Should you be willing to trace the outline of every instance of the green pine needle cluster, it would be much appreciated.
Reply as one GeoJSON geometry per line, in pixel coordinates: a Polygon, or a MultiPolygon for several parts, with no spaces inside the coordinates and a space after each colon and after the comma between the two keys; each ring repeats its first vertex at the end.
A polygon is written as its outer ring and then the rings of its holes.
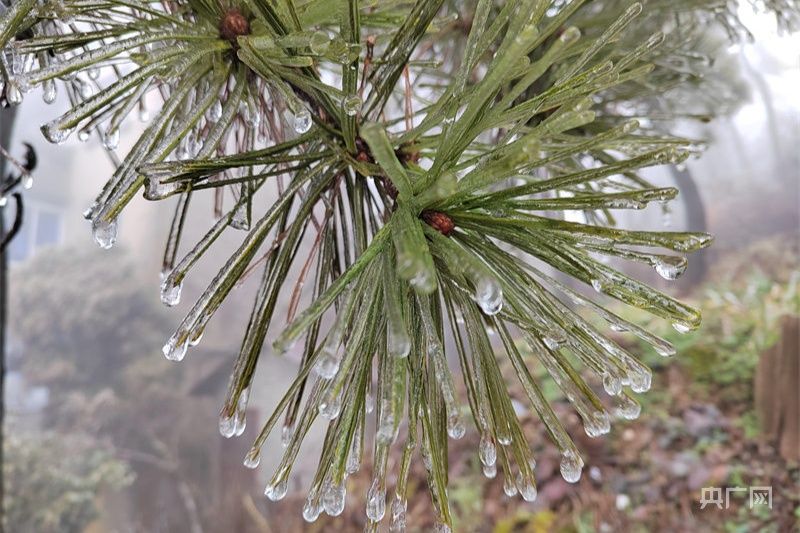
{"type": "MultiPolygon", "coordinates": [[[[370,446],[374,480],[365,501],[371,529],[386,515],[387,490],[392,489],[391,525],[403,530],[410,462],[423,458],[440,531],[449,530],[447,441],[462,437],[469,417],[482,437],[478,453],[489,478],[501,469],[507,493],[536,498],[535,462],[516,415],[499,362],[508,357],[530,403],[561,453],[563,478],[577,482],[583,465],[580,453],[545,399],[530,368],[540,363],[573,404],[591,437],[608,432],[612,417],[634,418],[640,410],[634,395],[650,388],[650,369],[585,319],[587,310],[604,318],[612,329],[636,335],[665,357],[675,353],[670,344],[605,309],[592,298],[598,292],[668,320],[681,332],[699,327],[701,313],[611,267],[606,257],[644,263],[671,280],[688,266],[683,254],[709,245],[708,234],[616,229],[614,213],[674,199],[678,190],[651,186],[639,173],[646,167],[681,163],[703,144],[669,135],[645,119],[652,103],[676,88],[701,85],[710,58],[692,52],[698,31],[721,25],[736,33],[735,5],[717,1],[517,0],[497,1],[211,0],[18,0],[1,16],[0,37],[5,100],[12,105],[37,86],[48,103],[65,95],[71,109],[41,127],[46,139],[59,144],[75,132],[82,141],[96,134],[115,155],[121,124],[136,112],[153,116],[86,214],[101,247],[114,244],[118,216],[140,190],[150,201],[178,197],[164,257],[162,298],[169,306],[178,303],[183,280],[225,231],[241,231],[241,244],[222,266],[163,349],[167,359],[181,360],[234,287],[257,268],[262,274],[221,413],[220,430],[226,436],[242,434],[251,383],[262,355],[283,354],[295,345],[302,358],[298,374],[263,428],[244,464],[256,468],[266,439],[280,422],[284,438],[283,458],[265,492],[274,501],[284,496],[301,443],[317,419],[327,425],[322,455],[302,513],[307,520],[343,512],[347,476],[356,472],[370,446]],[[215,197],[217,219],[200,241],[185,244],[181,238],[191,199],[208,188],[215,197]],[[277,304],[289,295],[288,323],[276,316],[277,304]],[[457,355],[461,377],[454,376],[444,345],[457,355]],[[566,212],[583,213],[583,222],[568,221],[566,212]]],[[[701,110],[670,110],[667,119],[708,116],[701,110]]],[[[774,2],[784,21],[797,19],[788,2],[774,2]]]]}

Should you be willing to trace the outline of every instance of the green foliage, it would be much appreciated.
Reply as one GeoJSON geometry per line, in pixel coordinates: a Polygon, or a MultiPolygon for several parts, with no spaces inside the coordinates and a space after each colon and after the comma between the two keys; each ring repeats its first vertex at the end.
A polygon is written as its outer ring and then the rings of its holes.
{"type": "MultiPolygon", "coordinates": [[[[62,0],[43,3],[17,2],[0,19],[0,42],[13,58],[5,74],[5,99],[16,104],[28,88],[41,85],[47,100],[54,99],[57,80],[73,106],[41,129],[49,141],[62,142],[75,130],[82,138],[97,130],[110,150],[116,149],[120,124],[148,93],[158,93],[163,102],[86,215],[102,248],[114,244],[118,214],[140,189],[151,201],[179,196],[164,258],[163,301],[175,305],[184,279],[225,230],[244,230],[244,237],[164,347],[166,358],[179,361],[252,264],[264,270],[219,421],[227,437],[243,431],[250,386],[269,333],[275,352],[285,353],[300,340],[301,369],[253,446],[246,463],[256,465],[263,444],[283,414],[287,447],[265,494],[273,499],[283,498],[300,444],[318,416],[328,423],[323,450],[304,512],[306,519],[342,512],[347,476],[358,469],[366,444],[368,398],[375,398],[374,481],[366,499],[372,529],[385,515],[388,456],[403,422],[406,434],[391,515],[396,528],[404,524],[407,467],[418,451],[425,462],[439,529],[451,528],[447,488],[447,439],[464,435],[460,403],[443,346],[453,338],[473,420],[482,436],[480,456],[487,468],[501,467],[508,485],[528,500],[536,498],[532,453],[523,436],[498,361],[507,359],[562,456],[562,473],[570,482],[579,479],[583,461],[529,371],[513,339],[519,335],[575,407],[592,437],[609,431],[608,402],[627,417],[639,409],[627,390],[644,393],[650,386],[650,369],[573,310],[576,303],[647,342],[662,354],[675,353],[670,344],[612,313],[549,275],[555,269],[586,286],[689,331],[699,326],[701,313],[605,264],[602,257],[617,257],[649,265],[671,280],[686,269],[684,254],[709,245],[708,234],[617,229],[612,212],[675,198],[675,189],[653,187],[639,173],[645,167],[681,163],[703,144],[672,136],[646,118],[667,92],[683,85],[699,87],[710,61],[693,60],[695,36],[715,20],[731,31],[735,6],[716,2],[511,0],[467,2],[237,1],[225,6],[200,0],[168,4],[124,0],[62,0]],[[181,239],[191,197],[213,188],[218,219],[198,243],[186,248],[181,239]],[[290,294],[289,325],[276,324],[276,303],[290,294]],[[581,370],[601,379],[611,400],[599,397],[587,384],[581,370]],[[567,212],[577,211],[585,222],[569,222],[567,212]]],[[[688,116],[707,120],[710,108],[658,112],[667,121],[688,116]]]]}
{"type": "Polygon", "coordinates": [[[5,449],[4,476],[7,487],[4,516],[6,525],[13,526],[14,531],[34,531],[44,533],[81,533],[99,515],[98,500],[101,491],[118,489],[128,485],[134,480],[126,465],[113,457],[110,453],[97,447],[95,441],[76,435],[67,436],[62,433],[44,433],[30,434],[11,432],[4,440],[5,449]]]}

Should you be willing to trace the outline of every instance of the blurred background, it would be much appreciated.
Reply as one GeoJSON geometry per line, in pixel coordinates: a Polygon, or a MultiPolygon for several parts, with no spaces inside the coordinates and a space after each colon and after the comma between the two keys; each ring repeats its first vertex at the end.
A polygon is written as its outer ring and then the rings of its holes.
{"type": "MultiPolygon", "coordinates": [[[[170,311],[159,303],[158,279],[171,208],[139,199],[121,216],[119,244],[109,251],[98,250],[81,215],[114,168],[99,143],[73,140],[59,147],[44,142],[37,128],[57,111],[31,93],[19,109],[11,149],[21,157],[21,141],[33,143],[39,158],[35,186],[27,194],[25,224],[11,248],[5,468],[7,525],[12,532],[211,532],[360,531],[365,525],[364,501],[369,469],[351,478],[347,506],[342,517],[306,524],[301,517],[304,489],[318,457],[321,431],[305,445],[287,498],[270,503],[261,492],[280,455],[264,453],[259,470],[244,469],[241,462],[259,428],[297,369],[297,360],[269,355],[254,383],[245,436],[227,441],[218,434],[217,415],[252,300],[250,283],[241,284],[210,324],[201,343],[180,366],[161,357],[162,344],[219,265],[203,263],[187,281],[182,304],[170,311]]],[[[677,184],[682,194],[668,209],[655,205],[621,222],[649,228],[706,230],[717,237],[712,249],[691,257],[689,271],[677,281],[667,283],[648,271],[636,274],[704,310],[702,329],[684,336],[656,321],[648,326],[678,346],[676,358],[645,357],[655,374],[639,420],[615,423],[610,435],[589,440],[555,388],[547,392],[588,461],[580,483],[568,486],[558,474],[558,459],[535,416],[520,414],[538,461],[539,498],[532,504],[504,496],[501,479],[484,479],[477,456],[478,434],[468,431],[465,439],[450,442],[450,495],[458,531],[790,531],[800,525],[800,369],[798,365],[800,281],[798,254],[800,231],[800,35],[778,35],[772,17],[746,11],[741,14],[756,42],[731,45],[718,63],[723,81],[737,87],[738,103],[729,114],[703,126],[685,125],[684,135],[709,140],[707,153],[679,168],[655,169],[649,177],[658,184],[677,184]],[[704,488],[772,487],[772,506],[750,506],[747,492],[732,491],[728,508],[700,507],[704,488]]],[[[422,466],[413,469],[408,521],[410,531],[430,531],[430,506],[422,466]]],[[[212,197],[206,211],[196,208],[187,225],[187,242],[202,235],[213,212],[212,197]]],[[[134,142],[137,130],[122,131],[121,151],[134,142]]],[[[643,324],[650,319],[621,308],[614,311],[643,324]]],[[[635,354],[638,347],[619,337],[635,354]]]]}

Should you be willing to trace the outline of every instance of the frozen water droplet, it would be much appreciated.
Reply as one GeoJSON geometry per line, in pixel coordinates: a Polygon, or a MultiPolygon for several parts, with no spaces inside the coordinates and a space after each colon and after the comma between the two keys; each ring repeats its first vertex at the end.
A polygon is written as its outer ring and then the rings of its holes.
{"type": "Polygon", "coordinates": [[[99,77],[100,73],[100,69],[97,67],[92,67],[87,70],[87,74],[89,78],[93,80],[97,80],[99,77]]]}
{"type": "Polygon", "coordinates": [[[90,136],[90,130],[86,128],[83,128],[78,131],[78,140],[81,142],[85,142],[89,140],[90,136]]]}
{"type": "Polygon", "coordinates": [[[110,131],[107,131],[103,137],[103,145],[106,149],[110,151],[114,150],[118,147],[119,143],[119,130],[116,128],[110,131]]]}
{"type": "Polygon", "coordinates": [[[289,443],[290,443],[294,433],[294,425],[290,423],[283,426],[281,434],[281,443],[283,447],[288,447],[289,443]]]}
{"type": "Polygon", "coordinates": [[[449,415],[447,421],[447,432],[450,437],[457,440],[463,437],[465,433],[465,427],[458,412],[453,414],[449,415]]]}
{"type": "Polygon", "coordinates": [[[496,477],[497,471],[496,464],[491,464],[493,465],[482,465],[482,470],[485,477],[489,479],[493,479],[496,477]]]}
{"type": "Polygon", "coordinates": [[[577,453],[570,449],[563,451],[560,463],[560,470],[562,478],[569,483],[576,483],[580,479],[583,466],[583,461],[577,453]]]}
{"type": "Polygon", "coordinates": [[[334,377],[339,369],[340,359],[337,353],[333,350],[326,348],[323,351],[314,367],[317,374],[324,379],[330,379],[334,377]]]}
{"type": "Polygon", "coordinates": [[[615,413],[618,417],[629,420],[634,420],[638,418],[641,412],[641,408],[640,404],[628,396],[624,394],[618,397],[615,413]]]}
{"type": "Polygon", "coordinates": [[[7,197],[5,196],[0,196],[0,207],[4,207],[7,205],[8,201],[7,197]]]}
{"type": "Polygon", "coordinates": [[[377,522],[382,520],[385,514],[386,498],[385,489],[381,488],[378,479],[374,479],[367,494],[366,513],[368,518],[372,521],[377,522]]]}
{"type": "Polygon", "coordinates": [[[301,134],[306,133],[311,128],[312,122],[311,115],[309,111],[305,108],[301,108],[294,116],[293,121],[293,127],[296,133],[301,134]]]}
{"type": "Polygon", "coordinates": [[[518,473],[516,477],[516,486],[519,493],[525,501],[529,502],[533,502],[536,498],[538,494],[535,486],[532,481],[523,477],[521,473],[518,473]]]}
{"type": "Polygon", "coordinates": [[[311,523],[315,522],[321,513],[322,508],[319,502],[309,496],[305,503],[303,507],[302,513],[303,519],[307,522],[311,523]]]}
{"type": "Polygon", "coordinates": [[[354,116],[360,111],[362,104],[361,98],[357,95],[350,95],[343,98],[342,103],[342,107],[346,115],[350,116],[354,116]]]}
{"type": "Polygon", "coordinates": [[[682,334],[686,334],[692,331],[693,329],[690,325],[676,322],[672,324],[673,328],[678,332],[682,334]]]}
{"type": "Polygon", "coordinates": [[[201,341],[203,337],[204,333],[204,328],[201,328],[192,335],[190,337],[188,345],[191,347],[197,346],[201,341]]]}
{"type": "Polygon", "coordinates": [[[41,130],[45,138],[50,142],[54,144],[61,144],[65,142],[73,130],[71,129],[65,129],[60,126],[57,119],[41,126],[41,130]]]}
{"type": "Polygon", "coordinates": [[[163,304],[171,307],[177,305],[180,301],[182,289],[182,283],[174,284],[170,277],[166,277],[161,285],[161,292],[160,297],[163,304]]]}
{"type": "Polygon", "coordinates": [[[309,45],[312,53],[319,55],[324,54],[328,49],[330,45],[331,40],[325,32],[321,31],[316,31],[312,34],[309,45]]]}
{"type": "Polygon", "coordinates": [[[176,332],[162,348],[162,353],[164,354],[165,358],[171,361],[179,362],[183,360],[188,350],[188,340],[182,343],[178,344],[177,339],[177,334],[176,332]]]}
{"type": "Polygon", "coordinates": [[[29,190],[33,187],[34,181],[33,177],[29,175],[27,176],[26,176],[23,182],[23,188],[27,190],[29,190]]]}
{"type": "Polygon", "coordinates": [[[44,102],[48,104],[52,104],[56,100],[57,94],[57,90],[56,85],[54,80],[50,79],[51,80],[45,80],[42,85],[43,89],[42,97],[44,102]]]}
{"type": "Polygon", "coordinates": [[[364,403],[365,412],[368,414],[373,412],[375,406],[375,402],[374,397],[370,392],[367,392],[365,396],[365,405],[364,403]]]}
{"type": "Polygon", "coordinates": [[[264,493],[271,501],[278,501],[284,498],[288,490],[288,478],[284,478],[274,483],[275,484],[271,483],[266,486],[264,493]]]}
{"type": "Polygon", "coordinates": [[[503,306],[503,296],[502,289],[496,279],[490,276],[482,276],[477,280],[475,297],[476,301],[486,315],[492,316],[500,312],[503,306]]]}
{"type": "Polygon", "coordinates": [[[103,249],[108,249],[112,248],[117,238],[117,224],[116,220],[109,221],[101,220],[95,220],[92,225],[92,232],[94,241],[103,249]]]}
{"type": "Polygon", "coordinates": [[[608,415],[605,411],[598,411],[590,414],[587,418],[583,419],[584,429],[587,436],[594,438],[606,434],[610,431],[610,419],[608,415]]]}
{"type": "Polygon", "coordinates": [[[603,292],[605,288],[605,284],[602,280],[598,279],[591,279],[591,284],[595,291],[599,293],[603,292]]]}
{"type": "Polygon", "coordinates": [[[661,277],[668,280],[674,280],[676,279],[685,272],[688,263],[685,257],[679,256],[660,256],[655,259],[654,268],[661,277]]]}
{"type": "Polygon", "coordinates": [[[605,373],[602,378],[603,387],[607,394],[614,396],[618,395],[622,390],[622,385],[621,380],[609,373],[605,373]]]}
{"type": "Polygon", "coordinates": [[[19,83],[16,79],[12,78],[7,81],[5,89],[6,95],[6,99],[10,105],[17,105],[21,103],[23,99],[23,94],[19,83]]]}
{"type": "Polygon", "coordinates": [[[260,463],[260,450],[257,448],[252,448],[248,453],[244,459],[243,464],[246,468],[253,469],[257,468],[260,463]]]}
{"type": "Polygon", "coordinates": [[[508,474],[505,475],[503,486],[503,490],[507,497],[514,497],[517,493],[517,489],[515,483],[511,479],[508,474]]]}
{"type": "Polygon", "coordinates": [[[346,488],[344,487],[344,480],[338,485],[330,484],[327,486],[322,498],[324,511],[330,516],[338,516],[343,512],[345,505],[346,488]]]}
{"type": "Polygon", "coordinates": [[[219,421],[219,431],[222,436],[226,438],[230,438],[234,436],[236,428],[235,415],[228,415],[223,412],[220,414],[219,421]]]}
{"type": "Polygon", "coordinates": [[[450,526],[446,524],[441,522],[437,522],[434,527],[434,532],[437,533],[452,533],[450,526]]]}
{"type": "Polygon", "coordinates": [[[633,391],[639,393],[647,392],[651,388],[652,373],[646,366],[636,366],[635,367],[629,368],[627,374],[630,381],[630,386],[633,391]]]}
{"type": "Polygon", "coordinates": [[[387,350],[390,355],[394,357],[401,358],[405,357],[409,354],[411,347],[411,341],[403,324],[394,324],[390,323],[387,327],[387,350]]]}
{"type": "Polygon", "coordinates": [[[392,510],[392,514],[390,528],[391,533],[404,533],[406,529],[406,503],[397,496],[393,501],[391,508],[392,510]]]}
{"type": "Polygon", "coordinates": [[[341,395],[335,394],[332,398],[330,392],[322,399],[318,407],[319,412],[322,417],[332,421],[337,418],[341,409],[341,395]]]}
{"type": "Polygon", "coordinates": [[[220,100],[216,100],[207,111],[207,117],[209,121],[214,123],[218,122],[221,118],[223,113],[223,109],[222,104],[220,100]]]}
{"type": "Polygon", "coordinates": [[[142,105],[140,105],[138,113],[138,118],[140,122],[144,122],[145,123],[149,121],[150,119],[150,114],[147,108],[142,105]]]}
{"type": "Polygon", "coordinates": [[[486,466],[490,466],[495,464],[497,456],[496,453],[496,448],[490,436],[484,433],[481,436],[479,447],[479,457],[482,464],[486,466]]]}

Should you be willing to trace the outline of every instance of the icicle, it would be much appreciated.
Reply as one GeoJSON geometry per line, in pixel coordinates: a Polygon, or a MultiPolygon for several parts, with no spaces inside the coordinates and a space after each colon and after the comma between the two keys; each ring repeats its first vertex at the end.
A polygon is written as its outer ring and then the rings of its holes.
{"type": "Polygon", "coordinates": [[[117,224],[116,220],[109,221],[97,220],[92,223],[92,230],[93,238],[100,247],[104,249],[108,249],[112,248],[117,238],[117,224]]]}
{"type": "Polygon", "coordinates": [[[560,471],[564,480],[570,483],[575,483],[580,479],[583,466],[583,461],[579,455],[570,449],[562,451],[562,456],[560,464],[560,471]]]}

